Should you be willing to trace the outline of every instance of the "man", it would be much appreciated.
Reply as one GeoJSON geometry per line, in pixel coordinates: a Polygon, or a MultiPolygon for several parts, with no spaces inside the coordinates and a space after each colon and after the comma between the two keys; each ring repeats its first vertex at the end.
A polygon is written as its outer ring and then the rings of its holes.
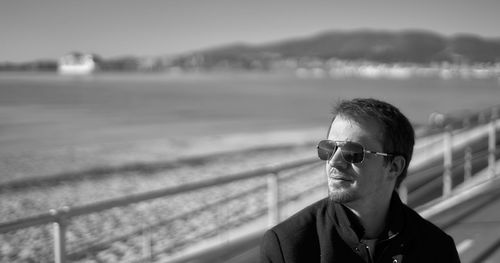
{"type": "Polygon", "coordinates": [[[327,139],[318,143],[318,157],[326,162],[326,169],[329,197],[314,203],[266,232],[261,242],[261,262],[360,262],[460,262],[453,239],[437,227],[427,221],[401,202],[396,190],[406,175],[414,145],[414,131],[408,119],[395,107],[387,103],[373,99],[354,99],[340,102],[334,110],[334,117],[329,129],[327,139]]]}

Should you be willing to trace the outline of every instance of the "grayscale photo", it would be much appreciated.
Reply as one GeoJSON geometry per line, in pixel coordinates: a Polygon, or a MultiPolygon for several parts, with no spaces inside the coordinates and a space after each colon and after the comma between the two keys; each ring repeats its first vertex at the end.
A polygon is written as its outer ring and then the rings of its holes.
{"type": "Polygon", "coordinates": [[[117,262],[212,263],[333,263],[500,262],[500,2],[491,0],[389,1],[334,0],[330,1],[150,0],[62,1],[9,0],[0,2],[0,262],[112,263],[117,262]]]}

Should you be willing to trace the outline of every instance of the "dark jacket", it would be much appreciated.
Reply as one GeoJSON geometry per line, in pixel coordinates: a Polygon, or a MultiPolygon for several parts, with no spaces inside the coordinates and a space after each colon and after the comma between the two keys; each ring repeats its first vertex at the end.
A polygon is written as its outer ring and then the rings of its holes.
{"type": "Polygon", "coordinates": [[[402,262],[406,263],[419,262],[460,262],[459,257],[453,239],[436,226],[424,219],[414,211],[402,203],[396,193],[394,193],[388,214],[388,223],[383,235],[378,239],[373,257],[367,255],[369,251],[359,238],[363,236],[363,229],[353,214],[342,205],[331,201],[327,198],[314,203],[266,232],[261,242],[261,262],[285,262],[289,263],[308,262],[341,262],[358,263],[372,262],[402,262]]]}

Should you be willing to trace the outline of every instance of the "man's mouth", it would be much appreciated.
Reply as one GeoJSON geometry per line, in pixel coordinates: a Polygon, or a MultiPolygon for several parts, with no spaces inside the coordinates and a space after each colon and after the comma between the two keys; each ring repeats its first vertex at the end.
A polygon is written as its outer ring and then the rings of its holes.
{"type": "Polygon", "coordinates": [[[355,181],[355,179],[344,172],[338,170],[338,169],[333,168],[328,171],[328,177],[330,180],[339,181],[351,182],[355,181]]]}
{"type": "Polygon", "coordinates": [[[331,176],[330,178],[334,180],[347,181],[355,181],[352,178],[340,176],[331,176]]]}

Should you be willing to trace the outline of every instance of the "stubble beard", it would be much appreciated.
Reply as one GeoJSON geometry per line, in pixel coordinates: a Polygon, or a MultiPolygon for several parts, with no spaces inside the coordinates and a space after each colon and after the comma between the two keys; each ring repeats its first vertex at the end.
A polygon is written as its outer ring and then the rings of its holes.
{"type": "Polygon", "coordinates": [[[328,186],[328,195],[330,200],[334,202],[345,204],[354,201],[358,199],[358,196],[355,189],[353,183],[348,181],[343,183],[332,178],[338,177],[353,178],[353,176],[349,176],[346,171],[327,166],[326,171],[327,180],[328,186]]]}
{"type": "Polygon", "coordinates": [[[356,196],[354,192],[347,189],[332,189],[330,186],[328,189],[328,194],[331,201],[339,203],[348,203],[353,201],[356,200],[356,196]]]}
{"type": "MultiPolygon", "coordinates": [[[[344,204],[347,203],[357,200],[358,197],[355,190],[352,185],[343,185],[340,183],[335,181],[334,179],[328,178],[328,195],[331,201],[344,204]]],[[[327,177],[332,176],[330,173],[327,177]]]]}

